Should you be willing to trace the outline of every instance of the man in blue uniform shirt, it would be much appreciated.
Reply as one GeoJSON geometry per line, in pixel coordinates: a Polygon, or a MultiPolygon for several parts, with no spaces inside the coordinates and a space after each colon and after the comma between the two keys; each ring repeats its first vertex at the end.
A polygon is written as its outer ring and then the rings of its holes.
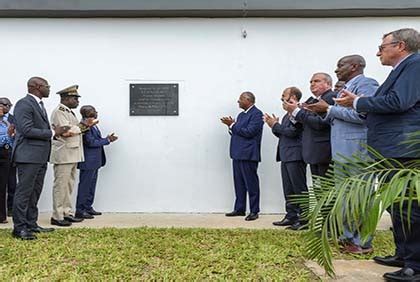
{"type": "MultiPolygon", "coordinates": [[[[12,164],[11,160],[11,156],[12,150],[9,150],[9,169],[7,185],[7,212],[8,216],[12,216],[12,212],[14,195],[16,187],[17,178],[16,177],[16,167],[12,164]]],[[[3,108],[4,113],[3,120],[8,126],[8,130],[11,138],[13,139],[12,142],[14,141],[15,130],[15,126],[16,122],[14,116],[10,112],[12,105],[11,101],[7,97],[2,97],[0,100],[0,104],[3,108]]]]}
{"type": "Polygon", "coordinates": [[[6,120],[3,119],[6,111],[4,105],[0,103],[0,223],[7,223],[6,202],[6,190],[8,179],[10,164],[10,153],[12,149],[13,139],[10,135],[10,123],[6,120]]]}

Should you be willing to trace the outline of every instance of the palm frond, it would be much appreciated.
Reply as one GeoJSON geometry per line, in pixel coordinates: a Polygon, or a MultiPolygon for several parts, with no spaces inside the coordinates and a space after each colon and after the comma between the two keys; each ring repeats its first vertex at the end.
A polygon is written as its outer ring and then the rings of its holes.
{"type": "MultiPolygon", "coordinates": [[[[389,209],[392,214],[397,208],[403,223],[403,209],[410,215],[412,208],[412,203],[416,201],[420,206],[420,160],[413,160],[404,164],[394,159],[385,158],[375,150],[366,146],[370,154],[376,161],[369,159],[365,156],[355,155],[350,158],[341,156],[342,162],[335,162],[334,167],[330,167],[326,177],[313,176],[313,183],[308,192],[291,197],[292,202],[301,206],[303,217],[308,221],[309,231],[305,234],[307,241],[308,258],[317,261],[325,270],[329,276],[334,276],[334,268],[332,262],[332,246],[338,247],[338,239],[343,234],[345,227],[360,234],[362,242],[365,242],[374,235],[379,222],[384,212],[389,209]]],[[[413,141],[416,145],[420,144],[420,131],[412,135],[413,141]]],[[[412,228],[409,221],[402,225],[404,234],[412,228]]]]}

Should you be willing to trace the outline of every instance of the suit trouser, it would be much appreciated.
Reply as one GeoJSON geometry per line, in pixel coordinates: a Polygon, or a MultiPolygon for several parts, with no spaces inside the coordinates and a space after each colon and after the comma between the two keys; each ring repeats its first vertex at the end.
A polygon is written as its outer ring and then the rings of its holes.
{"type": "Polygon", "coordinates": [[[2,221],[6,220],[7,216],[6,205],[6,193],[8,177],[9,169],[9,161],[7,160],[0,160],[0,221],[2,221]]]}
{"type": "MultiPolygon", "coordinates": [[[[361,237],[357,229],[361,226],[363,222],[349,222],[345,216],[343,216],[343,220],[344,226],[343,233],[340,239],[348,240],[354,244],[363,248],[370,248],[372,244],[373,237],[369,237],[365,243],[362,243],[361,237]]],[[[343,166],[337,163],[334,163],[334,173],[337,177],[334,179],[339,179],[339,177],[351,177],[355,175],[360,174],[360,170],[356,167],[343,166]]],[[[346,205],[343,205],[343,215],[347,209],[346,205]]],[[[337,188],[342,184],[336,181],[337,188]]],[[[373,194],[374,187],[371,188],[373,194]]],[[[343,187],[344,189],[347,187],[343,187]]]]}
{"type": "Polygon", "coordinates": [[[250,210],[253,213],[259,213],[260,209],[259,207],[260,193],[259,180],[257,172],[258,166],[258,162],[254,161],[238,160],[233,160],[233,171],[235,192],[236,200],[235,199],[234,211],[245,212],[246,208],[246,197],[247,191],[249,196],[250,210]]]}
{"type": "Polygon", "coordinates": [[[17,181],[16,177],[16,173],[17,171],[15,166],[12,165],[14,164],[10,164],[9,169],[8,181],[7,186],[7,209],[12,210],[13,208],[13,204],[14,196],[16,188],[17,181]]]}
{"type": "Polygon", "coordinates": [[[67,164],[54,164],[54,174],[53,197],[53,213],[52,217],[57,220],[63,220],[65,215],[66,216],[70,215],[72,210],[71,197],[73,190],[75,181],[76,173],[77,163],[71,163],[67,164]]]}
{"type": "Polygon", "coordinates": [[[316,164],[310,164],[310,168],[311,172],[312,175],[321,176],[326,176],[326,174],[330,165],[330,163],[320,163],[316,164]]]}
{"type": "Polygon", "coordinates": [[[90,211],[92,207],[94,200],[96,188],[98,173],[98,168],[93,170],[80,170],[79,179],[78,192],[77,197],[76,212],[79,213],[90,211]]]}
{"type": "Polygon", "coordinates": [[[291,197],[289,196],[300,194],[303,192],[308,191],[306,181],[306,164],[302,161],[292,161],[290,162],[281,162],[281,171],[283,190],[286,202],[286,218],[287,218],[293,221],[297,221],[301,212],[299,205],[290,203],[291,197]]]}
{"type": "Polygon", "coordinates": [[[391,215],[393,227],[393,233],[396,246],[396,255],[404,259],[405,267],[409,267],[420,273],[420,207],[415,199],[412,203],[410,218],[408,218],[408,202],[404,203],[402,213],[400,213],[400,208],[399,203],[394,204],[391,215]],[[408,225],[408,220],[410,223],[410,228],[408,225]]]}
{"type": "Polygon", "coordinates": [[[17,232],[24,229],[35,227],[37,226],[38,212],[37,204],[43,187],[44,179],[47,168],[47,164],[17,163],[18,178],[18,182],[15,193],[13,208],[13,218],[14,228],[17,232]]]}
{"type": "MultiPolygon", "coordinates": [[[[411,210],[410,218],[408,218],[408,204],[406,201],[402,208],[402,214],[400,211],[399,203],[393,205],[393,209],[388,209],[391,215],[393,228],[394,242],[396,246],[395,254],[404,259],[405,267],[409,267],[420,273],[420,208],[416,200],[413,200],[411,210]],[[410,230],[408,226],[408,220],[410,223],[410,230]]],[[[412,159],[405,158],[396,159],[402,163],[410,162],[412,159]]]]}

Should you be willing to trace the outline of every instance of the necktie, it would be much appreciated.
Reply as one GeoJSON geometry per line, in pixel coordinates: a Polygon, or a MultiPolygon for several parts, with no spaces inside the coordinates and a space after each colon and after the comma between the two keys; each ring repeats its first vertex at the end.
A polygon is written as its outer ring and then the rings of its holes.
{"type": "Polygon", "coordinates": [[[48,116],[46,110],[44,106],[43,101],[40,101],[39,103],[40,105],[44,116],[47,117],[48,116]]]}

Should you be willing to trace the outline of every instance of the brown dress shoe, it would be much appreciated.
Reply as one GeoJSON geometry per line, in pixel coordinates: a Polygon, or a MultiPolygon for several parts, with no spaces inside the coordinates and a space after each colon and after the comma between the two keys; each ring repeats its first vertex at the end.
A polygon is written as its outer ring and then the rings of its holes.
{"type": "Polygon", "coordinates": [[[366,248],[362,248],[361,246],[356,245],[352,243],[347,243],[349,244],[344,245],[342,249],[342,251],[345,253],[358,254],[368,254],[373,252],[373,248],[371,247],[366,248]]]}

